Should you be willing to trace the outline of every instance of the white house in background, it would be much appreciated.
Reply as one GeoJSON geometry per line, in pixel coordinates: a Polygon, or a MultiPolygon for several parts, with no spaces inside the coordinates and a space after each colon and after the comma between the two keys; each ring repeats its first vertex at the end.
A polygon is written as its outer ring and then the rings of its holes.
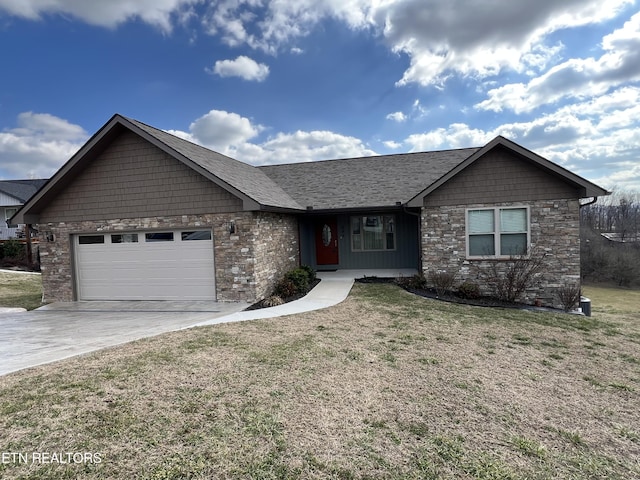
{"type": "Polygon", "coordinates": [[[31,180],[0,180],[0,240],[5,240],[19,237],[24,235],[24,225],[12,225],[7,222],[18,210],[24,204],[47,182],[47,179],[33,179],[31,180]]]}

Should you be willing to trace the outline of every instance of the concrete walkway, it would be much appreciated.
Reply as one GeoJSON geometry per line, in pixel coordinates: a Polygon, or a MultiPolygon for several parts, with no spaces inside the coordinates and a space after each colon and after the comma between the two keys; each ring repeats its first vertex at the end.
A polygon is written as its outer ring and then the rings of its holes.
{"type": "Polygon", "coordinates": [[[276,317],[301,313],[333,306],[343,301],[348,295],[356,278],[368,276],[387,277],[409,276],[416,274],[414,269],[398,270],[346,270],[318,273],[321,282],[303,298],[280,306],[248,311],[244,311],[248,304],[238,303],[155,301],[114,301],[62,302],[50,304],[33,311],[17,313],[0,313],[0,375],[117,345],[163,333],[199,326],[276,317]]]}
{"type": "Polygon", "coordinates": [[[375,270],[339,270],[331,272],[318,272],[317,277],[322,281],[303,298],[279,306],[247,311],[241,311],[225,316],[216,318],[199,323],[197,326],[268,318],[297,314],[329,307],[340,303],[346,299],[354,283],[355,279],[367,277],[391,278],[414,275],[418,271],[413,269],[379,269],[375,270]]]}

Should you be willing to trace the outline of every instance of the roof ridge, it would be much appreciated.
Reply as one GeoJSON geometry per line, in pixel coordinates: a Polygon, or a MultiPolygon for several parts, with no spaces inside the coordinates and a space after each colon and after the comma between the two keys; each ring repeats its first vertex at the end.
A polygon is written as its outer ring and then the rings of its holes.
{"type": "Polygon", "coordinates": [[[448,152],[456,152],[464,150],[479,150],[484,147],[463,147],[461,148],[449,149],[431,150],[415,152],[409,152],[385,154],[372,155],[356,157],[348,157],[332,159],[325,159],[317,160],[282,163],[260,165],[256,168],[271,167],[275,167],[279,166],[301,164],[318,163],[337,162],[354,160],[358,160],[381,159],[387,157],[411,156],[429,154],[434,154],[448,152]]]}

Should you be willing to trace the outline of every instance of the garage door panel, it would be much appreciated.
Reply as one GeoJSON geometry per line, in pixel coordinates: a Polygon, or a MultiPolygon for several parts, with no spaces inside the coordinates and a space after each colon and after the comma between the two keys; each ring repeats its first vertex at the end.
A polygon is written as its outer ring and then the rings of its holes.
{"type": "Polygon", "coordinates": [[[110,234],[104,234],[104,242],[100,244],[96,234],[75,237],[77,281],[79,298],[83,300],[186,300],[215,300],[215,276],[212,235],[210,231],[189,230],[186,237],[199,239],[182,241],[183,231],[173,231],[173,241],[157,241],[159,239],[172,237],[165,232],[138,232],[134,234],[117,234],[116,242],[111,241],[110,234]],[[136,238],[139,242],[127,241],[136,238]],[[145,241],[148,237],[156,241],[145,241]]]}

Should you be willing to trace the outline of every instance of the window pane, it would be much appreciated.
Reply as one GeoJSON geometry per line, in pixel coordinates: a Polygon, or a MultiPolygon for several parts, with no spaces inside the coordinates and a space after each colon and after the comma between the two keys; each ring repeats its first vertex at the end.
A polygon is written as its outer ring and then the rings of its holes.
{"type": "Polygon", "coordinates": [[[104,236],[102,235],[82,235],[78,237],[79,243],[80,245],[99,244],[103,244],[104,242],[104,236]]]}
{"type": "Polygon", "coordinates": [[[385,247],[387,250],[391,250],[395,249],[395,227],[396,229],[395,220],[395,216],[384,216],[384,227],[386,238],[386,242],[385,247]]]}
{"type": "Polygon", "coordinates": [[[205,230],[203,231],[199,231],[181,232],[181,237],[182,241],[188,241],[207,240],[211,240],[211,231],[205,230]]]}
{"type": "Polygon", "coordinates": [[[527,255],[527,236],[526,232],[521,234],[503,234],[500,236],[501,246],[500,245],[501,250],[500,254],[503,255],[515,256],[520,255],[527,255]]]}
{"type": "Polygon", "coordinates": [[[146,242],[154,242],[173,241],[173,232],[158,232],[154,233],[149,233],[145,234],[145,238],[146,242]]]}
{"type": "Polygon", "coordinates": [[[381,216],[368,216],[363,218],[363,250],[380,250],[384,248],[383,222],[381,216]]]}
{"type": "Polygon", "coordinates": [[[494,226],[494,209],[490,210],[472,210],[468,211],[468,233],[491,233],[495,231],[494,226]]]}
{"type": "Polygon", "coordinates": [[[116,244],[125,243],[137,243],[138,241],[138,234],[113,234],[115,235],[111,235],[111,243],[118,243],[116,244]]]}
{"type": "Polygon", "coordinates": [[[500,212],[501,232],[527,232],[527,212],[525,208],[519,208],[517,209],[502,209],[500,212]]]}
{"type": "Polygon", "coordinates": [[[484,256],[495,255],[495,251],[494,234],[489,234],[485,235],[469,235],[469,256],[484,256]]]}

